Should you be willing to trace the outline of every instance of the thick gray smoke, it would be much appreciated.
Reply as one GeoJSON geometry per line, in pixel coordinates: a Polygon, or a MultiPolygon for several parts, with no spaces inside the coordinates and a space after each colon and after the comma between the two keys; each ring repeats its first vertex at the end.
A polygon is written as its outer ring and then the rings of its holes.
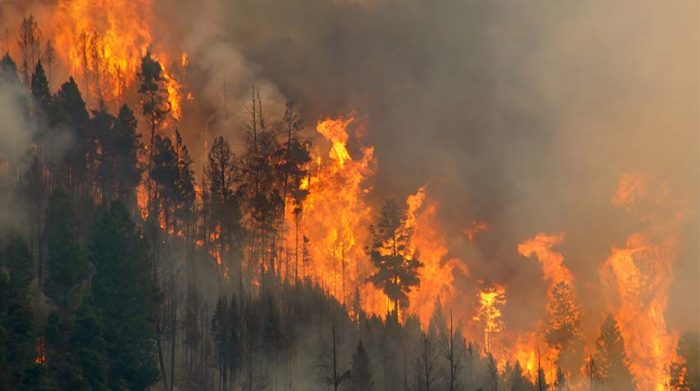
{"type": "MultiPolygon", "coordinates": [[[[429,182],[429,195],[440,201],[443,222],[454,254],[467,260],[473,276],[509,285],[509,312],[514,317],[541,318],[542,302],[530,292],[542,276],[539,263],[517,256],[516,244],[538,232],[566,232],[566,242],[558,249],[577,278],[580,295],[599,284],[598,268],[614,246],[622,247],[626,236],[639,229],[637,221],[609,203],[621,173],[638,172],[670,187],[669,201],[690,212],[684,220],[669,312],[673,326],[697,328],[699,308],[687,296],[697,297],[698,261],[699,74],[697,2],[599,1],[578,2],[398,1],[247,0],[193,2],[161,0],[159,8],[173,24],[171,28],[195,46],[193,60],[213,61],[241,80],[253,76],[302,105],[309,124],[320,116],[358,112],[367,122],[365,143],[375,146],[379,162],[375,197],[402,197],[429,182]],[[467,243],[461,231],[475,218],[489,223],[492,230],[478,237],[474,245],[467,243]]],[[[600,316],[602,300],[586,297],[587,312],[600,316]]],[[[221,88],[222,80],[213,80],[211,89],[221,88]]],[[[243,112],[242,105],[230,109],[243,112]]]]}
{"type": "MultiPolygon", "coordinates": [[[[566,232],[566,241],[559,249],[576,278],[579,296],[599,290],[599,267],[614,246],[622,247],[626,236],[641,229],[638,221],[609,203],[621,173],[638,172],[668,186],[671,201],[685,212],[668,313],[671,325],[683,329],[698,328],[700,311],[695,300],[700,271],[698,242],[700,141],[699,6],[694,0],[642,1],[525,2],[389,0],[344,1],[340,0],[200,0],[155,0],[153,8],[163,25],[157,29],[162,45],[189,52],[199,101],[210,106],[201,115],[214,118],[210,130],[241,140],[240,124],[251,82],[257,82],[272,117],[287,98],[298,102],[310,126],[318,117],[356,112],[368,125],[363,143],[375,146],[379,163],[374,185],[374,203],[386,197],[401,198],[427,182],[429,196],[439,201],[441,216],[452,254],[466,261],[474,278],[508,284],[508,317],[532,321],[543,318],[544,294],[532,295],[532,286],[541,286],[541,265],[516,254],[517,243],[540,232],[566,232]],[[469,244],[462,231],[474,220],[485,220],[492,228],[469,244]]],[[[185,130],[196,156],[201,156],[201,118],[185,130]]],[[[602,318],[604,301],[587,294],[583,313],[602,318]]],[[[6,0],[16,5],[7,9],[31,9],[30,2],[6,0]]],[[[465,295],[471,295],[474,281],[464,281],[465,295]]],[[[51,2],[37,2],[33,4],[51,7],[51,2]]]]}

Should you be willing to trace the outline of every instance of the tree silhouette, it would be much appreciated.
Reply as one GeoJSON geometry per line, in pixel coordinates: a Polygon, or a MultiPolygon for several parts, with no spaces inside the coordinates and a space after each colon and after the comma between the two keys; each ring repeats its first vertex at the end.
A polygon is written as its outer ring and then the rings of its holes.
{"type": "Polygon", "coordinates": [[[415,259],[412,254],[407,253],[411,233],[403,228],[406,217],[399,205],[393,200],[387,200],[383,206],[376,226],[370,227],[374,239],[370,253],[371,260],[377,270],[369,277],[369,281],[382,290],[394,304],[394,310],[398,312],[400,308],[408,306],[408,294],[413,286],[419,285],[420,281],[418,271],[422,264],[419,260],[415,259]]]}

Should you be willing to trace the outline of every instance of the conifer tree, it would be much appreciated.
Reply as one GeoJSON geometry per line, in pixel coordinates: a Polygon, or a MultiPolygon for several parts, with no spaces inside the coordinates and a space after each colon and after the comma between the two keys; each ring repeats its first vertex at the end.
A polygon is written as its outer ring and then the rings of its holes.
{"type": "Polygon", "coordinates": [[[0,251],[0,389],[17,389],[32,366],[34,361],[35,331],[32,309],[30,304],[29,291],[32,275],[32,261],[29,248],[25,241],[16,234],[9,234],[6,243],[0,251]]]}
{"type": "Polygon", "coordinates": [[[149,51],[142,59],[140,70],[138,75],[141,83],[139,87],[139,92],[142,96],[142,113],[147,119],[150,129],[150,147],[148,170],[150,172],[153,159],[156,131],[171,109],[167,97],[167,91],[163,74],[163,69],[158,60],[154,59],[149,51]]]}
{"type": "MultiPolygon", "coordinates": [[[[215,139],[209,152],[204,172],[208,189],[208,215],[209,229],[217,232],[218,240],[214,244],[220,254],[226,254],[233,250],[240,251],[241,221],[239,197],[237,191],[236,186],[239,173],[236,164],[236,158],[226,140],[221,136],[215,139]]],[[[235,269],[241,276],[240,261],[240,253],[235,253],[235,269]]]]}
{"type": "Polygon", "coordinates": [[[53,98],[53,123],[63,125],[69,129],[73,142],[70,148],[65,152],[64,161],[68,170],[64,176],[66,184],[72,186],[74,196],[80,196],[83,185],[87,176],[90,158],[94,155],[95,143],[94,135],[89,130],[89,117],[85,102],[75,81],[71,76],[68,82],[64,83],[53,98]]]}
{"type": "Polygon", "coordinates": [[[355,351],[352,356],[351,369],[349,383],[349,391],[372,391],[374,388],[374,382],[372,379],[372,371],[369,356],[361,340],[357,346],[355,351]]]}
{"type": "Polygon", "coordinates": [[[164,216],[165,228],[168,229],[172,226],[172,220],[173,208],[178,189],[179,174],[177,157],[172,142],[169,138],[156,135],[154,140],[153,151],[153,159],[150,173],[150,177],[154,184],[153,201],[150,213],[155,213],[154,218],[162,211],[164,216]]]}
{"type": "Polygon", "coordinates": [[[576,337],[579,331],[580,325],[580,313],[575,301],[574,295],[570,285],[565,282],[560,282],[552,288],[551,295],[553,299],[550,303],[548,308],[549,318],[549,323],[545,338],[549,345],[564,351],[576,337]]]}
{"type": "Polygon", "coordinates": [[[182,221],[188,225],[192,217],[195,199],[194,174],[192,167],[193,161],[178,129],[175,129],[175,142],[174,149],[176,158],[178,175],[176,183],[175,205],[175,221],[182,221]]]}
{"type": "Polygon", "coordinates": [[[67,310],[74,302],[79,285],[87,278],[89,269],[87,260],[80,245],[78,234],[78,230],[71,200],[65,192],[59,189],[54,191],[50,198],[46,216],[45,235],[48,253],[47,257],[48,278],[45,285],[45,292],[62,310],[67,310]]]}
{"type": "Polygon", "coordinates": [[[595,359],[597,370],[596,378],[597,376],[606,387],[613,387],[618,390],[633,390],[634,388],[632,377],[627,366],[627,360],[624,348],[624,340],[617,323],[612,314],[609,314],[601,327],[599,336],[596,342],[596,352],[595,359]]]}
{"type": "Polygon", "coordinates": [[[51,96],[49,88],[49,84],[41,61],[38,61],[31,79],[31,91],[32,95],[37,102],[39,106],[43,111],[45,115],[49,115],[51,108],[51,96]]]}
{"type": "Polygon", "coordinates": [[[370,253],[371,259],[377,271],[369,277],[369,281],[384,292],[389,299],[394,303],[394,310],[398,313],[399,309],[408,306],[408,293],[412,287],[419,285],[420,281],[418,271],[422,264],[419,260],[407,255],[407,249],[410,238],[410,233],[403,229],[406,215],[394,200],[388,200],[382,207],[377,225],[370,227],[373,235],[373,241],[370,253]]]}
{"type": "Polygon", "coordinates": [[[123,105],[108,132],[101,137],[102,157],[100,168],[100,175],[105,191],[105,200],[110,201],[118,198],[128,205],[135,206],[135,188],[140,183],[141,169],[138,162],[138,151],[141,145],[140,136],[136,131],[137,127],[137,121],[132,110],[127,105],[123,105]]]}
{"type": "Polygon", "coordinates": [[[5,54],[0,62],[0,77],[5,81],[10,84],[19,83],[19,76],[18,76],[16,64],[9,54],[10,53],[5,53],[5,54]]]}
{"type": "Polygon", "coordinates": [[[531,389],[532,385],[523,373],[521,365],[519,361],[516,361],[510,374],[508,381],[510,385],[510,391],[527,391],[531,389]]]}
{"type": "Polygon", "coordinates": [[[154,270],[149,255],[146,240],[137,230],[123,204],[117,201],[98,219],[94,226],[90,247],[90,259],[96,269],[92,282],[92,292],[96,311],[102,325],[106,351],[110,360],[110,388],[146,389],[157,381],[159,376],[156,343],[156,328],[158,305],[160,299],[154,276],[154,270]]]}

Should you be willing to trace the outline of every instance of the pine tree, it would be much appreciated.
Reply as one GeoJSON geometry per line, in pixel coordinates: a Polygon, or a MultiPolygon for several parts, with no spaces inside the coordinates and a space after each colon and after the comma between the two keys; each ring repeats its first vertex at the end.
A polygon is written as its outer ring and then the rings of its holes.
{"type": "Polygon", "coordinates": [[[154,270],[148,252],[148,246],[144,237],[137,230],[123,204],[117,201],[95,222],[90,247],[90,259],[96,269],[92,282],[92,293],[97,314],[104,328],[102,334],[106,343],[106,351],[110,360],[110,388],[146,389],[158,380],[159,373],[156,355],[156,328],[158,304],[160,299],[154,277],[154,270]]]}
{"type": "Polygon", "coordinates": [[[38,24],[34,16],[30,14],[30,16],[24,18],[20,26],[19,33],[17,39],[17,43],[20,49],[22,56],[22,60],[20,66],[24,82],[28,84],[30,83],[30,73],[39,58],[41,37],[42,33],[38,27],[38,24]]]}
{"type": "Polygon", "coordinates": [[[140,70],[138,75],[141,82],[138,93],[142,95],[142,113],[147,118],[150,128],[150,148],[148,170],[150,172],[153,159],[156,131],[171,109],[167,97],[167,91],[163,74],[163,69],[160,63],[152,57],[151,53],[148,51],[142,59],[140,70]]]}
{"type": "Polygon", "coordinates": [[[434,340],[430,335],[423,333],[420,339],[416,352],[414,362],[415,384],[415,389],[425,391],[435,390],[439,381],[439,372],[437,358],[438,358],[434,340]]]}
{"type": "Polygon", "coordinates": [[[5,54],[0,62],[0,78],[6,82],[11,85],[19,83],[19,79],[16,65],[12,58],[10,57],[9,53],[5,53],[5,54]]]}
{"type": "Polygon", "coordinates": [[[75,299],[78,287],[88,277],[88,263],[79,242],[77,226],[71,200],[66,193],[59,189],[53,192],[50,198],[46,216],[45,236],[47,243],[48,256],[47,260],[48,276],[45,286],[45,293],[64,310],[69,309],[75,299]]]}
{"type": "MultiPolygon", "coordinates": [[[[309,195],[308,186],[302,186],[303,181],[308,179],[308,164],[311,160],[309,149],[310,143],[301,141],[298,134],[302,128],[302,124],[293,102],[287,102],[283,122],[287,135],[287,139],[283,146],[283,154],[284,158],[280,160],[279,170],[283,172],[283,210],[281,214],[282,222],[282,235],[286,235],[284,224],[286,220],[288,199],[290,199],[295,220],[294,245],[294,280],[298,280],[299,264],[299,231],[304,200],[309,195]]],[[[289,263],[286,265],[287,277],[291,276],[289,263]]]]}
{"type": "Polygon", "coordinates": [[[219,389],[224,390],[228,389],[230,375],[228,371],[229,342],[232,335],[232,331],[231,318],[229,314],[229,307],[225,296],[221,294],[217,300],[211,323],[211,335],[214,342],[214,346],[217,356],[217,365],[219,372],[219,389]]]}
{"type": "Polygon", "coordinates": [[[508,381],[510,385],[510,391],[528,391],[532,389],[532,385],[527,378],[523,375],[522,367],[519,361],[516,361],[510,374],[508,381]]]}
{"type": "Polygon", "coordinates": [[[31,91],[32,95],[42,109],[45,115],[49,115],[51,108],[51,96],[49,88],[49,83],[47,78],[41,61],[38,61],[31,79],[31,91]]]}
{"type": "Polygon", "coordinates": [[[549,323],[545,338],[549,345],[557,348],[560,350],[566,350],[569,345],[576,337],[579,331],[580,325],[580,313],[575,301],[574,294],[570,286],[565,282],[558,282],[552,289],[550,294],[552,298],[548,308],[549,318],[549,323]]]}
{"type": "Polygon", "coordinates": [[[484,391],[497,391],[499,382],[499,376],[497,364],[492,354],[489,353],[486,359],[486,375],[484,391]]]}
{"type": "Polygon", "coordinates": [[[606,387],[613,387],[618,390],[633,390],[634,388],[632,377],[627,366],[627,360],[624,348],[624,340],[617,323],[612,314],[609,314],[601,327],[599,336],[596,342],[596,353],[595,357],[596,361],[598,377],[606,387]]]}
{"type": "Polygon", "coordinates": [[[371,261],[378,270],[368,278],[376,287],[383,290],[386,295],[394,304],[394,309],[398,312],[400,307],[408,307],[408,294],[412,287],[419,285],[420,281],[417,270],[423,265],[420,261],[410,256],[406,256],[406,252],[410,238],[409,233],[402,229],[406,217],[399,205],[394,200],[388,200],[382,208],[378,222],[376,226],[370,227],[373,235],[373,243],[370,251],[371,261]]]}
{"type": "Polygon", "coordinates": [[[32,262],[29,248],[25,241],[15,234],[9,234],[7,243],[0,251],[0,389],[13,389],[18,387],[31,368],[34,360],[35,330],[32,310],[29,297],[29,290],[32,277],[32,262]]]}
{"type": "Polygon", "coordinates": [[[118,199],[128,205],[135,205],[135,188],[140,183],[141,171],[138,160],[138,151],[141,146],[140,135],[136,132],[137,126],[137,121],[132,110],[127,105],[123,105],[108,132],[101,137],[102,157],[100,168],[100,177],[103,182],[106,201],[118,199]]]}
{"type": "Polygon", "coordinates": [[[246,142],[246,149],[241,158],[241,172],[239,189],[246,214],[242,216],[244,225],[249,233],[250,264],[258,265],[264,290],[271,276],[278,272],[277,257],[279,253],[276,242],[279,235],[279,223],[284,204],[283,193],[284,174],[279,170],[285,155],[283,148],[278,141],[275,132],[266,127],[265,118],[258,90],[253,86],[248,111],[251,120],[247,123],[246,142]]]}
{"type": "Polygon", "coordinates": [[[54,311],[49,315],[44,333],[46,337],[46,364],[48,373],[58,389],[83,390],[107,390],[108,362],[101,333],[100,324],[92,308],[89,304],[89,297],[85,297],[80,307],[72,311],[59,313],[54,311]]]}
{"type": "Polygon", "coordinates": [[[372,379],[372,371],[369,356],[361,340],[357,346],[355,351],[352,356],[351,369],[349,383],[349,391],[372,391],[374,388],[374,383],[372,379]]]}
{"type": "MultiPolygon", "coordinates": [[[[236,158],[226,140],[221,136],[215,139],[209,152],[205,172],[209,200],[208,221],[210,230],[218,231],[217,250],[222,255],[229,252],[232,248],[240,250],[240,246],[235,245],[240,243],[241,229],[240,223],[241,219],[239,201],[235,186],[237,182],[238,172],[236,165],[236,158]]],[[[236,254],[236,270],[240,277],[240,254],[236,254]]]]}
{"type": "Polygon", "coordinates": [[[109,142],[112,135],[112,131],[116,118],[109,112],[104,104],[101,104],[97,110],[92,110],[92,118],[90,118],[90,133],[94,135],[97,143],[102,147],[97,149],[99,153],[94,163],[98,164],[96,171],[96,181],[99,188],[92,197],[97,201],[104,201],[111,198],[110,177],[111,174],[109,164],[110,162],[106,155],[105,147],[109,142]]]}
{"type": "Polygon", "coordinates": [[[59,124],[67,127],[74,142],[64,155],[64,162],[69,170],[65,174],[66,184],[71,185],[74,191],[74,196],[81,196],[81,185],[85,182],[88,172],[90,157],[94,154],[95,142],[94,135],[89,132],[89,117],[85,103],[75,80],[71,77],[68,82],[64,83],[53,98],[54,108],[53,124],[59,124]]]}
{"type": "Polygon", "coordinates": [[[165,228],[168,229],[172,226],[172,219],[174,202],[177,192],[177,186],[179,178],[179,174],[177,157],[172,142],[169,138],[156,135],[154,140],[153,149],[153,159],[151,169],[149,175],[155,186],[154,189],[152,206],[150,211],[155,219],[162,210],[164,218],[165,228]]]}
{"type": "Polygon", "coordinates": [[[178,220],[183,222],[188,225],[192,217],[195,199],[194,176],[194,172],[192,168],[193,161],[178,129],[175,129],[175,143],[174,147],[177,164],[178,177],[176,182],[175,207],[175,217],[176,225],[178,220]]]}

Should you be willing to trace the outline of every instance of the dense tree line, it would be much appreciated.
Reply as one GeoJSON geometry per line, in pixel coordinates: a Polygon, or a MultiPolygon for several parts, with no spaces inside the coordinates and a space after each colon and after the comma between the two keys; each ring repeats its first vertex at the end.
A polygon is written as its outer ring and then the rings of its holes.
{"type": "MultiPolygon", "coordinates": [[[[303,123],[293,102],[286,105],[278,122],[267,118],[259,92],[252,87],[243,148],[236,152],[226,138],[218,135],[211,144],[199,184],[193,170],[193,160],[180,132],[169,119],[170,112],[160,63],[148,53],[144,56],[138,76],[139,106],[122,105],[113,113],[102,101],[94,108],[89,107],[73,77],[51,92],[51,41],[41,45],[41,33],[32,17],[22,23],[20,67],[6,54],[0,63],[0,86],[24,90],[32,98],[22,103],[27,117],[39,126],[23,161],[12,162],[0,176],[13,183],[16,198],[29,204],[26,226],[0,236],[0,389],[124,389],[309,390],[567,390],[569,380],[561,369],[554,384],[548,384],[540,366],[534,380],[527,377],[520,363],[500,365],[484,348],[466,340],[451,315],[443,314],[440,301],[425,331],[416,317],[406,313],[409,291],[419,284],[420,261],[408,249],[410,232],[405,229],[406,212],[396,201],[387,201],[371,228],[372,242],[366,250],[376,269],[367,282],[383,290],[394,306],[384,319],[349,310],[300,273],[307,241],[299,227],[308,191],[300,185],[309,175],[310,141],[303,137],[303,123]],[[68,140],[66,148],[55,148],[56,140],[68,140]],[[294,226],[287,226],[290,212],[294,226]]],[[[593,389],[631,389],[633,384],[619,327],[611,314],[601,328],[595,351],[586,358],[586,385],[593,389]]],[[[563,351],[575,351],[580,321],[569,285],[556,285],[544,342],[563,351]]],[[[669,382],[678,389],[694,389],[699,385],[697,334],[682,337],[669,382]]]]}

